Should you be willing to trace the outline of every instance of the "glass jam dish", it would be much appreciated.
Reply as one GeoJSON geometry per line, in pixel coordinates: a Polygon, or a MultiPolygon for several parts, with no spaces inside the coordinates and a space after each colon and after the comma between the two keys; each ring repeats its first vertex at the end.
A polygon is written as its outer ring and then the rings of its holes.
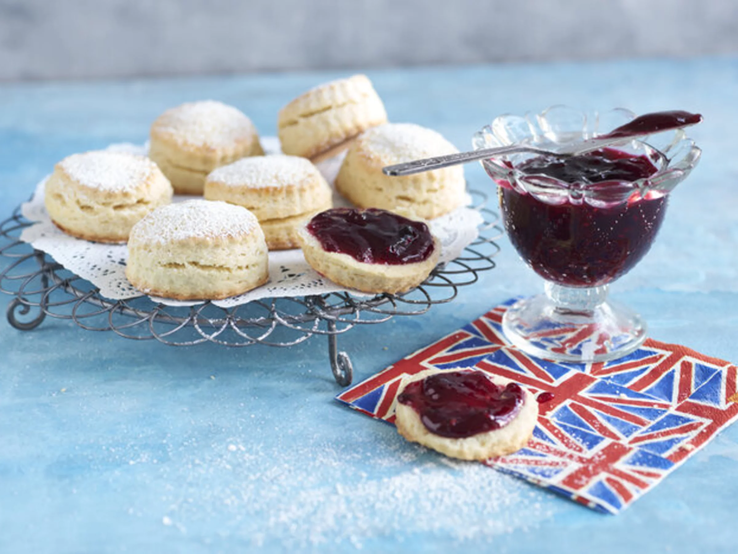
{"type": "MultiPolygon", "coordinates": [[[[651,135],[645,140],[626,140],[621,144],[574,157],[546,156],[529,153],[514,154],[482,160],[483,167],[498,186],[500,209],[507,235],[522,259],[545,280],[545,294],[519,300],[509,308],[503,318],[503,331],[510,342],[529,354],[554,361],[589,363],[617,359],[638,348],[646,338],[646,325],[639,314],[606,298],[609,284],[632,269],[648,251],[663,221],[669,194],[696,166],[702,152],[680,129],[651,135]]],[[[521,143],[552,150],[561,145],[603,134],[632,120],[636,114],[623,108],[603,113],[584,113],[568,107],[554,106],[538,114],[500,116],[472,137],[475,150],[521,143]]]]}

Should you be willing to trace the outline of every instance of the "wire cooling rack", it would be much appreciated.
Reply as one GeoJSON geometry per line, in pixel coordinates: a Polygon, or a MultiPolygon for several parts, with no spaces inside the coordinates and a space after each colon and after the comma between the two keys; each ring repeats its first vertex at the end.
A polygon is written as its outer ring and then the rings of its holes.
{"type": "Polygon", "coordinates": [[[340,293],[289,298],[266,299],[227,309],[206,302],[192,307],[174,307],[156,303],[147,297],[124,300],[109,300],[99,294],[99,289],[56,263],[51,257],[20,240],[21,231],[33,223],[22,217],[19,206],[0,226],[0,291],[13,297],[7,308],[7,320],[14,328],[27,331],[38,327],[47,316],[72,321],[87,331],[111,331],[123,337],[136,340],[155,340],[173,346],[192,345],[207,342],[236,347],[258,344],[281,347],[296,345],[315,335],[327,335],[332,372],[339,385],[346,386],[352,382],[353,368],[348,354],[337,349],[337,336],[358,325],[383,323],[395,316],[422,315],[433,305],[450,302],[457,296],[459,287],[470,285],[478,280],[478,273],[495,268],[494,256],[500,251],[496,241],[502,234],[498,214],[487,206],[488,196],[478,191],[471,191],[474,207],[484,217],[479,236],[453,261],[437,267],[419,287],[405,294],[382,294],[369,298],[340,293]]]}

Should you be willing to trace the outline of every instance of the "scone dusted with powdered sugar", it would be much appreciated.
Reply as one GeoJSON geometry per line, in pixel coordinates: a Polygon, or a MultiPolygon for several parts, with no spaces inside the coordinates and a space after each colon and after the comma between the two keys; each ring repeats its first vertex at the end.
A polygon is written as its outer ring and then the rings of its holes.
{"type": "Polygon", "coordinates": [[[388,123],[366,131],[353,141],[342,164],[335,182],[336,189],[355,205],[364,208],[375,207],[393,211],[412,218],[433,219],[450,212],[463,205],[466,200],[464,171],[462,165],[400,177],[387,176],[382,171],[383,167],[436,156],[457,153],[457,149],[441,135],[435,131],[414,124],[402,123],[388,123]]]}
{"type": "Polygon", "coordinates": [[[264,232],[269,250],[281,250],[299,247],[298,231],[314,214],[332,207],[332,191],[326,180],[310,161],[301,157],[281,155],[246,158],[215,170],[206,178],[204,197],[210,200],[221,200],[247,208],[256,216],[264,232]]]}
{"type": "Polygon", "coordinates": [[[158,208],[134,226],[129,239],[126,275],[135,288],[147,294],[182,300],[221,299],[243,293],[264,284],[268,279],[268,254],[264,235],[255,216],[245,208],[225,203],[202,200],[191,200],[158,208]]]}
{"type": "Polygon", "coordinates": [[[320,85],[300,95],[280,110],[278,118],[278,133],[283,153],[309,158],[316,161],[333,156],[345,149],[353,138],[367,129],[387,121],[387,115],[382,101],[369,80],[365,75],[356,75],[349,78],[334,81],[320,85]]]}
{"type": "Polygon", "coordinates": [[[438,263],[441,250],[440,241],[432,235],[428,227],[424,222],[412,220],[387,211],[376,209],[363,209],[335,208],[316,214],[300,232],[299,238],[304,256],[309,265],[319,273],[339,285],[370,293],[402,293],[417,287],[427,278],[438,263]]]}
{"type": "Polygon", "coordinates": [[[91,151],[70,156],[58,163],[45,185],[44,202],[52,221],[67,234],[81,239],[109,243],[126,242],[133,226],[147,214],[158,207],[170,203],[172,196],[172,187],[155,163],[145,157],[122,152],[108,151],[91,151]]]}
{"type": "Polygon", "coordinates": [[[149,155],[170,180],[177,194],[202,194],[206,176],[216,168],[248,156],[263,155],[263,151],[256,128],[248,117],[236,108],[216,101],[210,100],[183,104],[166,111],[157,118],[151,126],[149,155]]]}
{"type": "Polygon", "coordinates": [[[470,368],[455,370],[430,369],[405,378],[400,386],[395,408],[395,422],[398,432],[409,441],[415,442],[451,457],[466,460],[484,460],[513,453],[524,447],[532,436],[538,417],[538,401],[527,389],[516,383],[484,371],[470,368]]]}

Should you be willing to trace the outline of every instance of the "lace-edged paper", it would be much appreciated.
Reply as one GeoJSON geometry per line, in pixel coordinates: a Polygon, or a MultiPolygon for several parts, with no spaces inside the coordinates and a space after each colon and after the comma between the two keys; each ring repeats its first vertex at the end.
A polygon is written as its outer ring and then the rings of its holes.
{"type": "MultiPolygon", "coordinates": [[[[54,225],[45,209],[44,200],[45,179],[39,183],[31,200],[21,206],[23,216],[36,224],[25,229],[20,238],[35,248],[48,254],[68,270],[87,280],[100,289],[100,294],[108,299],[121,300],[144,296],[130,284],[125,275],[127,248],[126,244],[115,245],[91,242],[68,236],[54,225]]],[[[325,294],[335,292],[349,292],[355,295],[364,295],[359,292],[341,287],[322,277],[307,264],[300,249],[269,252],[269,280],[267,284],[241,295],[213,302],[217,306],[229,308],[264,298],[293,297],[325,294]]],[[[428,223],[432,231],[442,242],[441,263],[446,263],[456,258],[478,235],[478,225],[482,223],[482,216],[475,210],[464,207],[428,223]]],[[[319,163],[318,168],[331,184],[340,168],[341,156],[319,163]]],[[[107,150],[124,151],[146,155],[147,147],[128,144],[113,144],[107,150]]],[[[279,145],[276,137],[264,137],[262,143],[267,153],[279,153],[279,145]]],[[[195,305],[202,302],[186,302],[156,297],[149,297],[155,302],[173,306],[184,306],[195,305]]],[[[334,193],[334,206],[347,205],[345,199],[334,193]]],[[[192,198],[175,196],[174,202],[192,198]]]]}

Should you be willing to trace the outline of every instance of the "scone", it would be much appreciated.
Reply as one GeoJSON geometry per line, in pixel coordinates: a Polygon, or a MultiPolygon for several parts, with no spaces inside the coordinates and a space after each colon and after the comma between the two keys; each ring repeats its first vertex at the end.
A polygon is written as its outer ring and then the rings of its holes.
{"type": "Polygon", "coordinates": [[[129,239],[126,276],[136,288],[147,294],[182,300],[220,299],[236,295],[260,286],[268,280],[268,255],[263,233],[255,216],[243,207],[203,200],[190,200],[162,207],[150,213],[134,226],[129,239]]]}
{"type": "Polygon", "coordinates": [[[416,287],[425,280],[438,263],[441,249],[440,241],[433,236],[425,223],[408,219],[393,213],[376,209],[363,210],[344,208],[335,208],[318,214],[300,231],[299,238],[305,259],[312,268],[335,283],[345,287],[371,293],[401,293],[416,287]]]}
{"type": "Polygon", "coordinates": [[[221,200],[247,208],[256,216],[264,232],[269,250],[279,250],[299,247],[297,235],[300,228],[315,214],[332,207],[332,190],[316,167],[307,159],[295,156],[273,155],[271,156],[246,158],[217,169],[208,175],[205,184],[204,197],[210,200],[221,200]]]}
{"type": "Polygon", "coordinates": [[[351,77],[327,83],[312,89],[299,96],[280,110],[278,118],[278,133],[283,153],[305,157],[317,161],[334,155],[346,147],[349,141],[368,128],[387,122],[387,115],[383,104],[366,75],[356,75],[351,77]]]}
{"type": "Polygon", "coordinates": [[[425,158],[454,153],[459,151],[437,132],[414,124],[385,124],[362,133],[351,145],[343,162],[335,182],[336,189],[354,204],[360,207],[376,207],[397,212],[412,218],[432,219],[452,211],[463,205],[466,199],[464,174],[462,165],[401,177],[391,177],[382,173],[383,167],[425,158]]]}
{"type": "Polygon", "coordinates": [[[173,188],[154,162],[147,158],[127,153],[108,151],[92,151],[67,157],[56,165],[53,173],[46,182],[44,199],[46,208],[53,222],[67,234],[87,240],[109,243],[126,242],[133,226],[150,211],[171,201],[173,188]]]}
{"type": "Polygon", "coordinates": [[[428,369],[404,381],[397,397],[395,419],[398,432],[409,441],[415,442],[454,458],[466,460],[483,460],[512,453],[524,447],[531,437],[538,418],[538,402],[529,391],[515,383],[479,370],[469,369],[457,370],[428,369]]]}
{"type": "Polygon", "coordinates": [[[257,131],[249,118],[236,108],[214,101],[190,102],[166,111],[155,120],[150,131],[149,156],[170,180],[177,194],[202,194],[206,176],[216,168],[233,162],[244,157],[263,154],[257,131]]]}

